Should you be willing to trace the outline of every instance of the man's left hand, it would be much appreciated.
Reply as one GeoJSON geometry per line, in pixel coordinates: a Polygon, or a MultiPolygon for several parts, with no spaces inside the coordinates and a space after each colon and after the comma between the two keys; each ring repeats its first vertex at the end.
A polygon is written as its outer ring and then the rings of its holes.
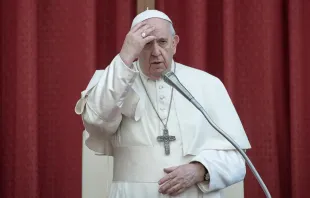
{"type": "Polygon", "coordinates": [[[199,163],[191,163],[189,164],[185,164],[180,166],[174,167],[165,168],[164,170],[167,174],[166,176],[162,178],[159,182],[160,188],[159,187],[159,192],[163,194],[168,194],[171,196],[175,196],[183,192],[188,188],[194,185],[198,182],[200,182],[204,180],[204,176],[205,170],[203,165],[199,163]]]}

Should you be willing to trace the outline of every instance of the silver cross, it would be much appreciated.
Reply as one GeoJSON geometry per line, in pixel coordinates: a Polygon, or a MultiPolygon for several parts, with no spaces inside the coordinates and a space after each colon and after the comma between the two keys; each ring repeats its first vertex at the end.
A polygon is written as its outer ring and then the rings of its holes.
{"type": "Polygon", "coordinates": [[[163,131],[163,136],[158,136],[157,139],[158,142],[164,142],[165,154],[168,155],[170,154],[170,143],[171,141],[175,141],[176,140],[175,136],[169,136],[169,133],[167,129],[165,128],[163,131]]]}

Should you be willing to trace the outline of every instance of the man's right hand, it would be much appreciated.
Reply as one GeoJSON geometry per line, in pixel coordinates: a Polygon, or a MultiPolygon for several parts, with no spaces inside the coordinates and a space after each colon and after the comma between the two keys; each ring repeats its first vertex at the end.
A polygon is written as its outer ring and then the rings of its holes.
{"type": "Polygon", "coordinates": [[[148,35],[155,30],[155,27],[154,27],[150,25],[146,24],[146,22],[140,22],[131,29],[126,36],[120,54],[120,56],[124,63],[128,66],[130,66],[135,59],[138,58],[139,55],[143,49],[146,43],[147,44],[157,38],[154,36],[148,35]],[[142,36],[143,33],[145,33],[144,38],[142,36]]]}

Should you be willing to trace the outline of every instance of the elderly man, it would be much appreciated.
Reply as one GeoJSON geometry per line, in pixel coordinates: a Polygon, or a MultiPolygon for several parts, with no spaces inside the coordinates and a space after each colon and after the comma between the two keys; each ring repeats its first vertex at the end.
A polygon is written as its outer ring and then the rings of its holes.
{"type": "Polygon", "coordinates": [[[114,156],[114,174],[109,197],[122,198],[149,198],[174,196],[179,197],[196,197],[217,198],[221,197],[221,190],[244,179],[246,171],[244,160],[231,144],[224,138],[209,124],[198,110],[179,93],[161,79],[162,72],[171,70],[200,103],[210,115],[214,122],[239,144],[242,149],[249,149],[250,145],[239,118],[225,88],[219,79],[205,72],[178,63],[173,60],[180,39],[175,33],[171,20],[166,14],[156,10],[146,10],[135,17],[132,26],[125,39],[122,48],[105,70],[96,71],[87,88],[82,93],[82,97],[78,102],[75,110],[77,114],[81,115],[86,130],[90,135],[86,142],[87,146],[93,151],[114,156]]]}

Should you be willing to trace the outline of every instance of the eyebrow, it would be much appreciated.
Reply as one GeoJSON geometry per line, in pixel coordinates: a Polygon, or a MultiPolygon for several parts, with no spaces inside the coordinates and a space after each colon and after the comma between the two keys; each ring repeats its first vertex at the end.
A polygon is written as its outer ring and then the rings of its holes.
{"type": "Polygon", "coordinates": [[[158,41],[163,40],[167,41],[169,39],[167,38],[161,37],[159,38],[158,38],[152,41],[151,41],[147,43],[151,43],[155,41],[155,40],[158,41]]]}
{"type": "Polygon", "coordinates": [[[161,37],[157,39],[155,40],[168,40],[168,38],[161,37]]]}

